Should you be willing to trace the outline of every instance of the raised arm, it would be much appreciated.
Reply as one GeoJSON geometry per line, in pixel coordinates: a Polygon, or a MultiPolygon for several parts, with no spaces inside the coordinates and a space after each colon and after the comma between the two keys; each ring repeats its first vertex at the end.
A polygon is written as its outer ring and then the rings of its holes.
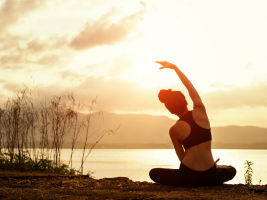
{"type": "Polygon", "coordinates": [[[189,93],[190,97],[192,100],[194,104],[194,109],[198,107],[203,108],[205,108],[200,97],[198,93],[190,81],[179,68],[175,65],[171,63],[164,61],[156,61],[156,63],[163,65],[159,68],[162,69],[166,68],[175,70],[175,71],[182,82],[187,89],[189,93]]]}

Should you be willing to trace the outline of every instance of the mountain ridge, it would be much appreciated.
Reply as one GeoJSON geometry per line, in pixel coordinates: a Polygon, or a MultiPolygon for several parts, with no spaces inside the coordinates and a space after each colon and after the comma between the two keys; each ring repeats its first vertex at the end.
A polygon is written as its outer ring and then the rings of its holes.
{"type": "MultiPolygon", "coordinates": [[[[104,111],[104,121],[98,120],[97,121],[101,130],[114,129],[120,125],[119,129],[115,135],[106,136],[102,138],[101,143],[112,144],[141,144],[150,143],[154,144],[171,143],[169,135],[169,128],[174,124],[176,120],[171,119],[164,115],[160,116],[156,116],[145,114],[118,114],[104,111]]],[[[211,127],[212,134],[212,138],[213,142],[222,143],[244,143],[248,144],[255,143],[262,143],[267,142],[267,128],[254,126],[249,126],[229,125],[227,126],[211,127]]]]}

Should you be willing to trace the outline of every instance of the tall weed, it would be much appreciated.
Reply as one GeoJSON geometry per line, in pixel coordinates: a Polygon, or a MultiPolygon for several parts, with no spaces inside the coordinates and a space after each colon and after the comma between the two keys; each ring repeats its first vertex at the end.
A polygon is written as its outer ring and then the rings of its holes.
{"type": "Polygon", "coordinates": [[[246,166],[243,168],[246,168],[246,171],[244,175],[245,180],[245,184],[250,185],[252,185],[252,180],[253,174],[252,176],[253,170],[251,166],[255,164],[251,161],[246,160],[244,164],[246,166]]]}
{"type": "Polygon", "coordinates": [[[114,133],[118,129],[102,131],[99,135],[99,131],[92,131],[91,128],[97,119],[103,115],[97,102],[95,97],[89,105],[76,101],[72,92],[68,92],[51,98],[35,104],[33,102],[33,97],[36,91],[32,84],[24,84],[22,89],[18,91],[13,90],[13,96],[9,97],[4,104],[4,108],[0,108],[0,167],[1,170],[39,171],[44,172],[53,172],[67,174],[83,174],[83,170],[84,164],[88,156],[97,143],[107,134],[114,133]],[[84,141],[83,150],[81,157],[81,164],[79,170],[72,169],[73,156],[78,138],[84,141]],[[70,147],[71,151],[68,165],[62,163],[61,154],[66,137],[71,137],[70,147]],[[91,148],[87,150],[89,142],[93,144],[91,148]],[[92,141],[92,136],[96,136],[96,140],[92,141]],[[95,104],[99,109],[94,109],[95,104]],[[87,114],[80,114],[83,112],[87,114]]]}

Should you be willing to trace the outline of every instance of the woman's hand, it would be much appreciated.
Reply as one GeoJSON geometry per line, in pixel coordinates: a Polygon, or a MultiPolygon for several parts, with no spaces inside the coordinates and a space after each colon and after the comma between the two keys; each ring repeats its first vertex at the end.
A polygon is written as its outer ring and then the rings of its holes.
{"type": "Polygon", "coordinates": [[[220,159],[219,157],[215,162],[216,166],[217,164],[217,163],[220,159]]]}
{"type": "Polygon", "coordinates": [[[157,63],[161,65],[162,65],[159,69],[169,68],[170,69],[176,69],[177,67],[177,66],[173,64],[166,61],[154,61],[157,63]]]}

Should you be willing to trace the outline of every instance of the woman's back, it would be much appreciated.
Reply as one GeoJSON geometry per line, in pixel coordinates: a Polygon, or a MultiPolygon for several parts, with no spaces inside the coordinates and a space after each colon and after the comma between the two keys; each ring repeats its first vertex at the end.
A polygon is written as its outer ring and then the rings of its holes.
{"type": "Polygon", "coordinates": [[[185,116],[181,117],[179,121],[175,124],[176,128],[174,129],[179,130],[179,141],[184,142],[184,147],[186,147],[185,153],[182,162],[184,164],[192,169],[199,171],[204,171],[210,168],[214,165],[214,161],[211,150],[211,143],[210,126],[208,118],[204,107],[202,108],[196,108],[192,111],[188,111],[185,116]]]}

